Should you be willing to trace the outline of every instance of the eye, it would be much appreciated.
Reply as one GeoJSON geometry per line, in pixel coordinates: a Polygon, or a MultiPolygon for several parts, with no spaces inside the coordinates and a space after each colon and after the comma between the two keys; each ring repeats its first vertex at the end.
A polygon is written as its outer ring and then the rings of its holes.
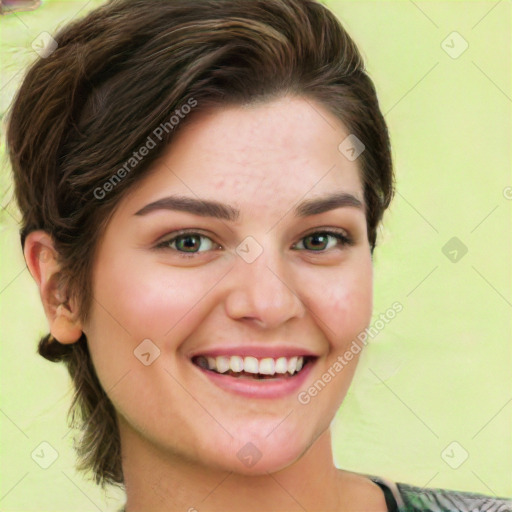
{"type": "Polygon", "coordinates": [[[302,238],[301,242],[303,247],[298,247],[314,252],[326,252],[326,250],[338,246],[346,246],[354,244],[352,241],[344,232],[331,230],[326,230],[322,231],[318,231],[310,234],[302,238]],[[332,243],[329,244],[329,238],[331,238],[332,243]],[[302,243],[304,241],[307,243],[302,243]]]}
{"type": "Polygon", "coordinates": [[[155,248],[158,249],[170,249],[178,252],[181,257],[193,257],[195,254],[205,252],[219,246],[210,239],[210,238],[197,232],[185,232],[181,231],[178,235],[157,244],[155,248]],[[203,250],[198,250],[203,246],[207,245],[203,250]],[[208,242],[206,244],[202,243],[204,241],[208,242]]]}
{"type": "MultiPolygon", "coordinates": [[[[155,247],[155,249],[171,250],[177,253],[181,257],[188,258],[192,258],[201,253],[207,252],[213,249],[222,248],[210,238],[196,231],[181,231],[176,233],[174,237],[159,242],[155,247]]],[[[293,250],[304,249],[311,252],[322,253],[337,246],[345,247],[343,246],[353,245],[353,240],[344,233],[346,232],[331,230],[323,230],[309,234],[301,239],[299,243],[294,246],[293,250]]]]}

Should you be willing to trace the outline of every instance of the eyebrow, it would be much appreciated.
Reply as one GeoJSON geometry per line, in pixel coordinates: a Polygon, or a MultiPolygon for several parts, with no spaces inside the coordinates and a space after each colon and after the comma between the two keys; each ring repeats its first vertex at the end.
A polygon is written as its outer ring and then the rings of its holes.
{"type": "MultiPolygon", "coordinates": [[[[204,199],[199,199],[183,196],[168,196],[148,204],[136,212],[134,215],[142,216],[158,210],[164,210],[181,211],[205,217],[211,217],[233,222],[239,219],[240,211],[234,207],[216,201],[204,199]]],[[[343,207],[353,207],[364,211],[364,206],[362,202],[352,194],[346,193],[335,193],[323,197],[311,199],[303,201],[294,207],[293,211],[296,217],[305,217],[320,214],[335,209],[343,207]]]]}

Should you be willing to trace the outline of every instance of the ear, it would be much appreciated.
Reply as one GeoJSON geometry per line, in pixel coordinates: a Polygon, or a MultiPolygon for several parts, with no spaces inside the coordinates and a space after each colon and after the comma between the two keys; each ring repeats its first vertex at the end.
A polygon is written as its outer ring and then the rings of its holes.
{"type": "Polygon", "coordinates": [[[32,231],[25,239],[24,250],[24,255],[27,266],[39,289],[45,313],[49,323],[50,331],[54,339],[63,344],[70,344],[79,340],[82,334],[82,326],[78,318],[78,312],[74,301],[68,301],[66,290],[62,290],[60,283],[61,269],[58,260],[58,254],[55,249],[52,237],[44,231],[32,231]]]}

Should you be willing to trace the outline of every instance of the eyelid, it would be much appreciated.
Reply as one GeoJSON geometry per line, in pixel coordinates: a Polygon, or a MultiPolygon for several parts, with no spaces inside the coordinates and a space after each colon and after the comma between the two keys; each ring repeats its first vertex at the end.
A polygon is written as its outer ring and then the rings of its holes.
{"type": "Polygon", "coordinates": [[[312,230],[308,230],[305,234],[301,235],[300,239],[304,238],[313,234],[322,233],[333,233],[340,234],[346,237],[347,238],[351,238],[351,236],[347,230],[342,228],[330,227],[321,227],[319,228],[313,228],[312,230]]]}

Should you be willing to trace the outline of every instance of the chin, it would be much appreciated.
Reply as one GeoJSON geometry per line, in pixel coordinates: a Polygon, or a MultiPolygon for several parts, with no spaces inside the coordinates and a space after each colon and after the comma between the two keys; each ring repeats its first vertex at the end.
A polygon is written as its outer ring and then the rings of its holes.
{"type": "Polygon", "coordinates": [[[314,439],[312,434],[308,436],[299,426],[284,428],[283,424],[278,424],[287,416],[285,415],[280,420],[266,425],[256,434],[241,431],[223,447],[222,443],[214,442],[207,449],[212,455],[213,464],[220,469],[240,474],[256,476],[280,471],[297,461],[308,449],[313,444],[314,439]]]}

